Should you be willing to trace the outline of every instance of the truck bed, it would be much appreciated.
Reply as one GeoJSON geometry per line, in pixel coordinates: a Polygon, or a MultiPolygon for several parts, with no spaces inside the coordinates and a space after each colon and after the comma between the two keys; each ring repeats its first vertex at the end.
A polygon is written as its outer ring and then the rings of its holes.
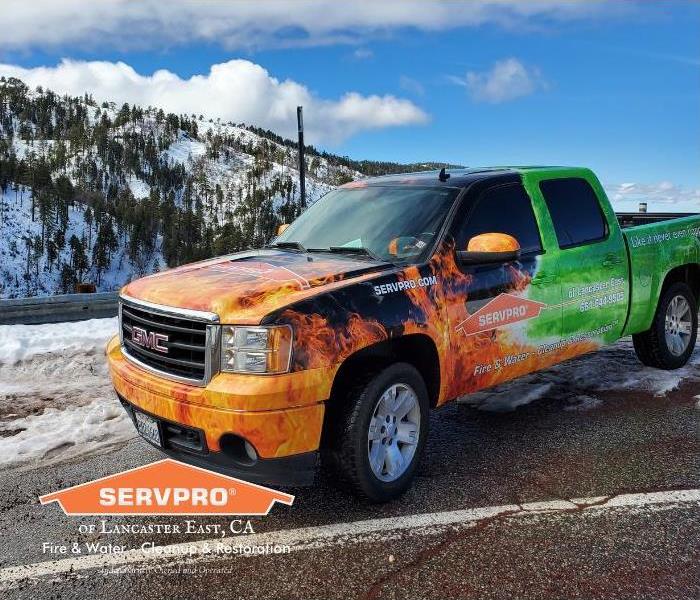
{"type": "Polygon", "coordinates": [[[626,239],[630,261],[631,291],[630,313],[626,333],[636,333],[647,330],[651,323],[658,300],[661,294],[661,287],[668,272],[675,268],[696,269],[700,263],[700,215],[695,214],[685,215],[677,213],[627,213],[628,222],[625,226],[621,223],[626,213],[616,215],[623,228],[623,235],[626,239]]]}

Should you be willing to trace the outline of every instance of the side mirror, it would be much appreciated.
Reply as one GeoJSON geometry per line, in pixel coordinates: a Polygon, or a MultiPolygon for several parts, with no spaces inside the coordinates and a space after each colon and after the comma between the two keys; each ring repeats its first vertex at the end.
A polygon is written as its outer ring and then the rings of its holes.
{"type": "Polygon", "coordinates": [[[520,245],[516,238],[507,234],[499,233],[484,233],[471,238],[465,251],[458,250],[456,253],[458,261],[464,264],[492,264],[516,261],[520,258],[520,245]]]}
{"type": "Polygon", "coordinates": [[[277,236],[281,235],[289,226],[289,224],[287,223],[283,223],[279,225],[277,229],[277,236]]]}

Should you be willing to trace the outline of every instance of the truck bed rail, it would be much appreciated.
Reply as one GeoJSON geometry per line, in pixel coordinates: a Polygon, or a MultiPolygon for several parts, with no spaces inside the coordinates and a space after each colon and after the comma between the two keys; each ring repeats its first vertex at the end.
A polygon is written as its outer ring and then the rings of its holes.
{"type": "Polygon", "coordinates": [[[632,212],[617,212],[615,213],[621,228],[623,229],[639,225],[662,222],[673,219],[694,216],[698,215],[695,213],[654,213],[632,212]]]}

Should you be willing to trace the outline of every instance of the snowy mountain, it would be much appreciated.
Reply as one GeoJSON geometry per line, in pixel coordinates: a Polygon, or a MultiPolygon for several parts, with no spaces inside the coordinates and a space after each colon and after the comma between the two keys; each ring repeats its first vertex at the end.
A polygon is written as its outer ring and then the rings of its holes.
{"type": "MultiPolygon", "coordinates": [[[[0,298],[45,295],[70,290],[76,281],[62,282],[62,265],[73,265],[75,249],[68,244],[59,249],[49,240],[52,250],[40,252],[41,228],[41,223],[31,220],[31,190],[21,185],[4,193],[0,189],[0,205],[4,210],[0,250],[0,298]]],[[[141,253],[136,260],[130,258],[127,244],[118,246],[113,253],[108,268],[100,274],[100,290],[118,290],[125,282],[148,273],[163,269],[165,264],[161,251],[156,246],[151,253],[141,253]]],[[[91,255],[96,246],[95,231],[85,221],[86,207],[77,203],[69,208],[67,228],[60,233],[65,240],[77,239],[86,241],[87,252],[91,255]]],[[[87,281],[94,277],[95,271],[88,267],[82,279],[87,281]]]]}
{"type": "MultiPolygon", "coordinates": [[[[104,291],[117,289],[134,277],[192,261],[261,245],[271,238],[279,224],[295,218],[301,210],[298,188],[297,151],[294,142],[254,127],[211,120],[195,115],[166,114],[163,110],[95,101],[91,96],[67,97],[39,88],[31,92],[20,80],[0,78],[0,298],[42,295],[73,291],[77,284],[87,282],[104,291]]],[[[412,165],[351,160],[307,147],[306,193],[309,204],[335,186],[363,176],[436,167],[435,163],[412,165]]]]}

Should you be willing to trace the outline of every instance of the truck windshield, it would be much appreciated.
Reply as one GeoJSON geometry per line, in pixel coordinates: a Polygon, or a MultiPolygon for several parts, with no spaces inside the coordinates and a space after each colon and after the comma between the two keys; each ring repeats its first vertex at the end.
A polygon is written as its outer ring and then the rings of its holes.
{"type": "Polygon", "coordinates": [[[370,186],[355,188],[340,188],[332,191],[312,205],[275,239],[272,245],[309,251],[346,253],[355,255],[364,254],[389,262],[403,262],[415,260],[432,246],[452,204],[460,190],[455,188],[445,188],[409,186],[370,186]]]}

